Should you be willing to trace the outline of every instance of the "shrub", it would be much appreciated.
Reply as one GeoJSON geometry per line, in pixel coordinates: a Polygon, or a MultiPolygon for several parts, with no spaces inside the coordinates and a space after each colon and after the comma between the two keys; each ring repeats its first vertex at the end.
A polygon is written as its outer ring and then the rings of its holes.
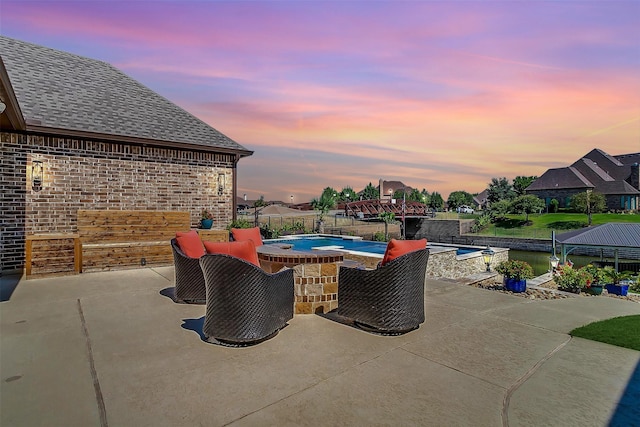
{"type": "Polygon", "coordinates": [[[591,283],[596,284],[602,284],[606,283],[607,276],[603,268],[600,268],[591,264],[589,264],[581,268],[590,275],[592,279],[591,283]]]}
{"type": "Polygon", "coordinates": [[[250,228],[254,227],[254,224],[245,219],[237,219],[233,221],[232,221],[230,225],[226,228],[228,229],[235,228],[250,228]]]}
{"type": "Polygon", "coordinates": [[[558,289],[566,291],[570,291],[584,288],[593,281],[593,278],[585,268],[578,269],[574,269],[570,266],[566,265],[558,268],[557,273],[554,277],[554,282],[558,285],[558,289]]]}
{"type": "Polygon", "coordinates": [[[549,208],[549,213],[557,213],[559,208],[559,203],[557,199],[553,199],[550,201],[549,208]]]}
{"type": "Polygon", "coordinates": [[[604,275],[611,281],[608,283],[619,284],[623,280],[629,279],[632,275],[632,273],[628,271],[620,272],[616,271],[612,266],[608,266],[603,269],[604,275]]]}
{"type": "Polygon", "coordinates": [[[375,232],[373,235],[373,240],[376,241],[382,241],[382,242],[386,241],[384,232],[375,232]]]}
{"type": "Polygon", "coordinates": [[[500,263],[495,269],[498,273],[508,278],[519,280],[523,280],[530,279],[534,277],[534,273],[533,269],[530,264],[524,261],[516,260],[508,260],[500,263]]]}
{"type": "Polygon", "coordinates": [[[477,233],[481,231],[491,224],[492,219],[491,215],[487,213],[483,213],[475,219],[474,223],[471,227],[471,232],[473,233],[477,233]]]}

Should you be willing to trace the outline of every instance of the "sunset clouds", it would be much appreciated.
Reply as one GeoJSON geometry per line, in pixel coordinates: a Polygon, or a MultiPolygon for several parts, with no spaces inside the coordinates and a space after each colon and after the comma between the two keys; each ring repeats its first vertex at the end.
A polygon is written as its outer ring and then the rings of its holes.
{"type": "Polygon", "coordinates": [[[239,194],[270,199],[305,201],[320,194],[323,188],[350,186],[357,190],[380,178],[402,181],[411,186],[439,192],[446,198],[451,191],[481,192],[494,176],[541,175],[547,168],[567,165],[596,147],[614,155],[640,151],[640,1],[507,2],[371,1],[75,1],[1,1],[0,6],[0,31],[3,35],[107,61],[256,153],[239,163],[239,194]]]}

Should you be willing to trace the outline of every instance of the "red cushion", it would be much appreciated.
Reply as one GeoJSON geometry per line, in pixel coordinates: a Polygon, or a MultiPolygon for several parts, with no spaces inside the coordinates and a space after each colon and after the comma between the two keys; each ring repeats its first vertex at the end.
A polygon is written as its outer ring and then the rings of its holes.
{"type": "Polygon", "coordinates": [[[204,241],[204,245],[208,254],[227,254],[244,260],[260,267],[256,248],[252,240],[246,240],[245,241],[219,242],[204,241]]]}
{"type": "Polygon", "coordinates": [[[232,228],[231,230],[234,241],[239,241],[252,240],[256,247],[263,245],[259,227],[255,227],[251,228],[245,229],[232,228]]]}
{"type": "Polygon", "coordinates": [[[196,231],[197,230],[192,230],[188,232],[176,232],[176,240],[180,248],[185,255],[192,258],[199,258],[205,254],[205,249],[202,242],[200,237],[196,231]]]}
{"type": "Polygon", "coordinates": [[[426,248],[427,241],[426,239],[414,240],[401,240],[391,239],[387,246],[383,259],[380,265],[382,266],[403,255],[414,251],[426,248]]]}

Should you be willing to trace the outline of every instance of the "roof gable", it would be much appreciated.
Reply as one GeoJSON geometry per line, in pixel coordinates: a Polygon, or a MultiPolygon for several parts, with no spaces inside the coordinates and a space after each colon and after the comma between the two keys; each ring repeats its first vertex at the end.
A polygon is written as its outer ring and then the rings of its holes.
{"type": "Polygon", "coordinates": [[[25,120],[27,130],[103,138],[175,144],[204,149],[218,149],[237,152],[242,155],[251,155],[250,151],[194,116],[125,74],[108,63],[0,36],[0,51],[16,98],[25,120]]]}
{"type": "Polygon", "coordinates": [[[577,170],[591,182],[597,186],[598,183],[604,181],[614,181],[616,180],[612,177],[596,163],[591,160],[587,158],[583,158],[571,165],[577,170]]]}
{"type": "Polygon", "coordinates": [[[549,169],[541,176],[529,185],[526,189],[526,191],[530,191],[552,189],[565,189],[588,188],[592,188],[593,184],[576,169],[572,167],[561,168],[549,169]]]}

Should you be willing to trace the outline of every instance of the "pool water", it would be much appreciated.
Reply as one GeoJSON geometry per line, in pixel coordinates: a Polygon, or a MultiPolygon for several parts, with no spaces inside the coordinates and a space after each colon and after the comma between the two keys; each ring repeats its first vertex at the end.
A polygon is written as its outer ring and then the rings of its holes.
{"type": "MultiPolygon", "coordinates": [[[[265,244],[276,244],[281,243],[291,244],[293,250],[311,251],[315,248],[320,248],[330,246],[346,250],[370,253],[384,255],[386,249],[387,243],[357,239],[351,239],[338,237],[316,236],[293,236],[284,238],[274,239],[264,241],[265,244]]],[[[456,255],[462,255],[480,251],[483,249],[471,248],[456,248],[456,255]]]]}
{"type": "Polygon", "coordinates": [[[314,248],[332,246],[347,250],[372,253],[383,255],[385,252],[387,243],[383,242],[360,240],[344,239],[337,237],[310,236],[308,237],[296,237],[268,240],[263,243],[267,244],[282,243],[291,244],[293,250],[311,250],[314,248]]]}

